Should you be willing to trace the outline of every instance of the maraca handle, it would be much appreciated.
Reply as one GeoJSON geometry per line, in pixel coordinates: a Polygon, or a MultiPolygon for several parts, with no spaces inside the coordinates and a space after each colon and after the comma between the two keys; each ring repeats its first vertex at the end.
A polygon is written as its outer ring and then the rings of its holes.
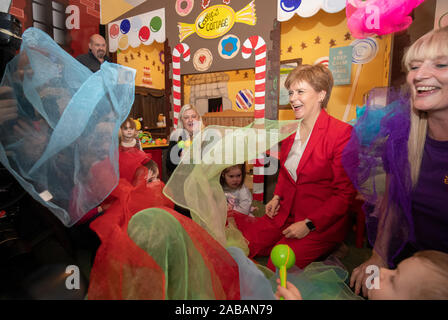
{"type": "MultiPolygon", "coordinates": [[[[286,275],[287,277],[286,270],[286,266],[284,265],[280,267],[279,271],[281,286],[285,288],[286,288],[286,275]]],[[[284,300],[284,297],[280,297],[280,300],[284,300]]]]}
{"type": "Polygon", "coordinates": [[[286,288],[286,276],[287,278],[286,270],[286,266],[281,266],[279,271],[280,275],[281,286],[285,288],[286,288]]]}

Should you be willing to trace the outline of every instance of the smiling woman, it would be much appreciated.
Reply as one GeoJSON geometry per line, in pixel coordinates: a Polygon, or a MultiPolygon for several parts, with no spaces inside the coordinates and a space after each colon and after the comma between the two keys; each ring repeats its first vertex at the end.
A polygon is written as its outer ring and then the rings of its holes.
{"type": "MultiPolygon", "coordinates": [[[[268,255],[275,244],[287,244],[292,248],[296,256],[296,265],[301,268],[330,252],[344,240],[348,227],[348,208],[355,195],[355,191],[341,164],[342,150],[350,138],[351,126],[328,115],[325,109],[329,100],[333,84],[332,74],[324,65],[300,65],[289,74],[285,82],[289,95],[289,101],[300,124],[296,134],[289,137],[282,142],[280,157],[280,171],[273,198],[266,206],[266,213],[263,217],[250,219],[246,216],[235,215],[235,221],[249,243],[250,257],[258,255],[268,255]]],[[[275,270],[271,260],[269,260],[268,267],[275,270]]]]}
{"type": "MultiPolygon", "coordinates": [[[[357,293],[362,289],[366,295],[365,278],[365,268],[369,265],[394,266],[417,251],[426,250],[437,250],[448,254],[448,217],[446,213],[446,200],[448,196],[448,186],[445,178],[448,171],[448,26],[430,32],[418,39],[409,49],[403,59],[404,65],[408,69],[407,80],[411,95],[410,107],[406,101],[395,100],[396,105],[388,104],[392,109],[383,120],[377,137],[383,137],[383,142],[376,140],[371,143],[378,150],[385,150],[376,153],[379,157],[381,170],[385,173],[386,181],[384,195],[368,195],[370,204],[366,208],[367,230],[374,249],[371,258],[353,271],[351,282],[357,293]],[[393,132],[400,132],[395,137],[393,132]]],[[[368,163],[361,153],[357,156],[359,167],[352,170],[349,163],[345,168],[352,178],[351,170],[359,175],[352,181],[359,186],[365,182],[360,175],[370,175],[362,163],[368,163]]],[[[348,145],[354,145],[354,139],[348,145]]],[[[360,128],[357,123],[355,129],[360,128]]],[[[362,187],[358,190],[363,193],[362,187]]]]}

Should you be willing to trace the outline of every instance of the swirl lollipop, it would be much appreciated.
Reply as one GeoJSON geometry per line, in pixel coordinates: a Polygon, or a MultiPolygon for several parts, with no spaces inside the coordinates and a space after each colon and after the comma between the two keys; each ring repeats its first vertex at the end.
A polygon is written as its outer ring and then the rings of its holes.
{"type": "Polygon", "coordinates": [[[351,90],[348,102],[345,111],[343,118],[343,121],[347,121],[348,116],[356,89],[359,80],[363,65],[373,60],[377,54],[378,50],[378,45],[377,41],[373,38],[368,38],[364,39],[358,39],[354,40],[351,44],[353,46],[352,57],[352,63],[353,63],[358,65],[354,81],[351,90]]]}
{"type": "MultiPolygon", "coordinates": [[[[292,249],[288,245],[284,244],[279,244],[274,247],[271,252],[270,256],[273,263],[279,270],[280,280],[282,287],[286,288],[286,281],[287,277],[286,270],[292,267],[295,263],[295,255],[292,249]]],[[[282,296],[279,300],[285,300],[282,296]]]]}

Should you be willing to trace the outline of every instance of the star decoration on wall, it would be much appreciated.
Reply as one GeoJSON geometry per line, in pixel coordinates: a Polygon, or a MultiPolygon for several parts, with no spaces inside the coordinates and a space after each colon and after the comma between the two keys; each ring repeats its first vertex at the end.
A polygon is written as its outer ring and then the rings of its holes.
{"type": "Polygon", "coordinates": [[[124,59],[127,64],[128,62],[128,57],[126,56],[125,55],[124,59]]]}
{"type": "Polygon", "coordinates": [[[154,61],[153,60],[152,66],[155,66],[156,62],[154,61]]]}
{"type": "Polygon", "coordinates": [[[344,40],[351,40],[351,36],[350,32],[347,32],[344,36],[344,40]]]}
{"type": "Polygon", "coordinates": [[[237,75],[239,74],[239,70],[237,70],[235,71],[237,75]]]}
{"type": "Polygon", "coordinates": [[[293,46],[289,46],[287,49],[287,52],[290,53],[291,53],[293,48],[291,47],[293,46]]]}
{"type": "Polygon", "coordinates": [[[336,40],[332,39],[331,39],[329,43],[330,45],[330,47],[336,46],[336,40]]]}
{"type": "Polygon", "coordinates": [[[306,43],[302,42],[301,45],[302,50],[306,48],[307,48],[307,47],[306,43]]]}
{"type": "Polygon", "coordinates": [[[158,68],[158,71],[160,71],[160,66],[156,67],[158,68]]]}
{"type": "Polygon", "coordinates": [[[130,54],[131,60],[134,60],[134,57],[132,53],[130,54]]]}
{"type": "Polygon", "coordinates": [[[314,40],[314,44],[320,44],[320,41],[321,39],[318,35],[314,40]]]}
{"type": "Polygon", "coordinates": [[[248,73],[246,71],[244,74],[244,78],[248,78],[248,73]]]}
{"type": "Polygon", "coordinates": [[[148,55],[145,55],[145,59],[148,60],[149,60],[148,55]]]}
{"type": "Polygon", "coordinates": [[[141,54],[140,50],[139,52],[138,50],[137,55],[140,59],[141,54]]]}

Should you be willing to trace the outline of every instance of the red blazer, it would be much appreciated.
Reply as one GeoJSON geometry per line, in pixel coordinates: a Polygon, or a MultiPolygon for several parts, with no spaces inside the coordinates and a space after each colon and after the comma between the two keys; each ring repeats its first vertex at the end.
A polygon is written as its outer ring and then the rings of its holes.
{"type": "Polygon", "coordinates": [[[340,242],[344,240],[348,229],[348,207],[354,199],[356,192],[341,163],[342,152],[351,135],[351,126],[328,115],[326,111],[322,109],[312,131],[310,138],[297,168],[297,182],[293,180],[284,165],[294,141],[295,135],[290,136],[282,142],[280,154],[280,168],[278,180],[274,193],[282,198],[279,212],[274,218],[274,224],[280,227],[288,223],[300,221],[309,218],[317,228],[307,236],[311,239],[340,242]]]}

